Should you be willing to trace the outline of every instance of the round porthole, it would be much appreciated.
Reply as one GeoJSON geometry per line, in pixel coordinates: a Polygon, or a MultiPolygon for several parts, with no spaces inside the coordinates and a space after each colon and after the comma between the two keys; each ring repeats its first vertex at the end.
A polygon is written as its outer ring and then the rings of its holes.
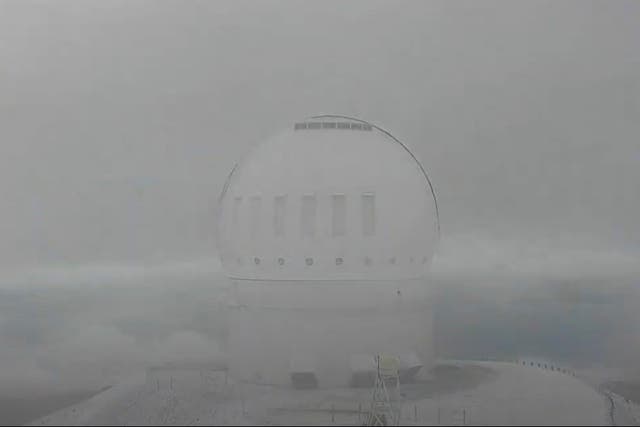
{"type": "Polygon", "coordinates": [[[286,263],[285,262],[284,258],[280,257],[277,261],[280,266],[282,266],[286,263]]]}
{"type": "Polygon", "coordinates": [[[254,263],[257,265],[259,265],[261,261],[260,258],[256,257],[254,259],[254,263]]]}
{"type": "Polygon", "coordinates": [[[306,258],[305,262],[307,266],[312,266],[314,262],[313,258],[306,258]]]}
{"type": "Polygon", "coordinates": [[[339,257],[335,259],[335,262],[337,266],[338,266],[342,265],[344,261],[343,258],[339,257]]]}

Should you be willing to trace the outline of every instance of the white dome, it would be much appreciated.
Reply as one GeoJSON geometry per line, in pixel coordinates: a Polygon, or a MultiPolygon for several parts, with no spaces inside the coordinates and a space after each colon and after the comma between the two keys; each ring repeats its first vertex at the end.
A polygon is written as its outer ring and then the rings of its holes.
{"type": "Polygon", "coordinates": [[[231,173],[221,196],[218,223],[218,241],[223,267],[231,278],[263,280],[371,280],[417,278],[422,276],[432,257],[438,234],[438,217],[436,199],[425,171],[410,151],[389,133],[369,123],[341,116],[319,116],[298,123],[254,149],[231,173]]]}

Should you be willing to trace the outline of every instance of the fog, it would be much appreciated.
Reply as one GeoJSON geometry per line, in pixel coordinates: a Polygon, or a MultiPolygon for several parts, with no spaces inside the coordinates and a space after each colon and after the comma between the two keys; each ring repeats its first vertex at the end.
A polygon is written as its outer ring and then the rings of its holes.
{"type": "Polygon", "coordinates": [[[638,248],[638,128],[639,98],[638,5],[634,2],[535,2],[514,4],[510,2],[351,2],[347,3],[161,2],[55,2],[1,2],[1,126],[2,262],[5,267],[101,262],[187,259],[214,253],[212,218],[220,189],[234,162],[260,141],[301,117],[328,112],[354,115],[389,128],[414,150],[432,176],[441,204],[443,235],[481,232],[490,237],[529,242],[544,239],[552,249],[557,241],[574,247],[637,252],[638,248]]]}
{"type": "Polygon", "coordinates": [[[475,301],[475,310],[444,310],[435,331],[441,357],[510,357],[526,355],[560,359],[577,365],[621,368],[635,377],[640,349],[636,288],[640,277],[640,142],[640,3],[631,1],[508,2],[274,1],[65,1],[49,2],[0,0],[0,349],[0,394],[98,389],[149,365],[204,354],[223,357],[224,317],[217,308],[224,290],[215,243],[214,227],[218,196],[233,164],[264,139],[304,117],[326,113],[352,115],[387,128],[410,147],[428,170],[438,196],[442,235],[432,267],[440,298],[454,308],[461,297],[475,301]],[[551,313],[569,312],[581,306],[581,327],[571,315],[553,317],[557,323],[541,322],[514,347],[495,341],[470,345],[472,335],[503,337],[516,332],[519,318],[543,319],[551,313]],[[578,301],[557,300],[558,287],[579,293],[578,301]],[[551,332],[560,324],[576,341],[551,332]],[[506,332],[497,325],[513,321],[515,326],[506,332]],[[529,307],[531,298],[546,302],[529,307]]]}

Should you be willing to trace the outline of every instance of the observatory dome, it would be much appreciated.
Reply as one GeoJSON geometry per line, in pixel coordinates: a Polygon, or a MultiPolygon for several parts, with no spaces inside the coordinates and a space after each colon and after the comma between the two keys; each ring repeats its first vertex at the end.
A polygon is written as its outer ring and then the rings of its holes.
{"type": "Polygon", "coordinates": [[[421,277],[431,260],[438,235],[438,215],[436,198],[425,170],[406,146],[385,130],[361,120],[340,116],[317,116],[299,122],[258,146],[232,170],[221,194],[218,219],[218,244],[224,270],[231,278],[261,280],[353,280],[410,279],[421,277]]]}

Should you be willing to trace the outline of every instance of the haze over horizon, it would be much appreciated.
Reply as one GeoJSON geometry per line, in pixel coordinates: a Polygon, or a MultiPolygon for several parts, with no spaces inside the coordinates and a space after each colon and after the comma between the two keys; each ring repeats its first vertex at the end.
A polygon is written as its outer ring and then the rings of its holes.
{"type": "Polygon", "coordinates": [[[640,191],[640,144],[640,52],[637,2],[344,2],[83,2],[59,1],[54,3],[5,1],[0,3],[0,190],[4,202],[0,218],[0,264],[5,270],[60,266],[176,263],[215,257],[214,216],[218,196],[229,170],[251,147],[302,117],[323,113],[354,115],[387,128],[416,151],[433,180],[440,202],[445,262],[461,266],[474,257],[469,248],[483,252],[477,258],[496,264],[516,262],[519,254],[546,268],[548,258],[564,257],[578,269],[592,260],[605,260],[614,272],[619,264],[630,265],[640,252],[640,191]]]}

